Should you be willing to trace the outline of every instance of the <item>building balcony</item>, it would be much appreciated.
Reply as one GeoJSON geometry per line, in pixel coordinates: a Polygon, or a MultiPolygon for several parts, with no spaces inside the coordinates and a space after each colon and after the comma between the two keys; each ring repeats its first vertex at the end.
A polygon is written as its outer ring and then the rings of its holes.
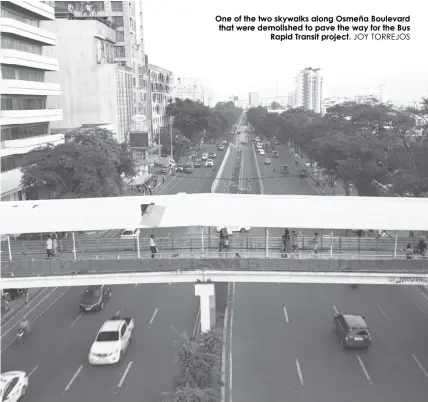
{"type": "Polygon", "coordinates": [[[49,83],[45,82],[30,81],[22,80],[0,80],[0,91],[2,94],[15,95],[32,95],[55,96],[60,96],[60,84],[49,83]]]}
{"type": "Polygon", "coordinates": [[[36,1],[14,0],[2,1],[5,5],[8,3],[12,4],[16,7],[21,8],[24,12],[26,11],[37,15],[38,19],[43,20],[55,20],[55,15],[54,8],[40,1],[36,1]]]}
{"type": "Polygon", "coordinates": [[[5,110],[0,112],[2,123],[3,126],[7,125],[20,124],[26,124],[46,122],[53,121],[61,121],[63,117],[62,109],[39,109],[37,110],[5,110]]]}
{"type": "Polygon", "coordinates": [[[57,134],[49,135],[47,134],[39,136],[20,139],[14,140],[7,140],[1,142],[1,147],[0,156],[1,158],[12,155],[21,154],[25,154],[43,145],[49,144],[56,145],[60,144],[64,142],[64,134],[57,134]]]}
{"type": "Polygon", "coordinates": [[[21,51],[12,49],[2,49],[0,57],[0,64],[8,64],[22,66],[39,69],[47,71],[59,71],[59,64],[58,59],[53,58],[31,53],[21,51]]]}
{"type": "Polygon", "coordinates": [[[56,36],[55,34],[25,23],[9,18],[0,18],[0,22],[1,32],[15,35],[27,38],[31,40],[36,41],[45,45],[50,45],[55,46],[57,43],[56,36]]]}
{"type": "Polygon", "coordinates": [[[5,197],[10,195],[22,189],[21,183],[22,175],[21,169],[17,168],[6,172],[1,172],[1,195],[2,199],[5,197]]]}

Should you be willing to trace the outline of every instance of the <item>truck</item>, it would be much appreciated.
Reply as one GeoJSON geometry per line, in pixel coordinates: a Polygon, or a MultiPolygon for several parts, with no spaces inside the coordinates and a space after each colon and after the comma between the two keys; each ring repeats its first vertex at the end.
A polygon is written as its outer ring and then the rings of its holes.
{"type": "Polygon", "coordinates": [[[134,320],[130,317],[121,317],[117,315],[104,322],[95,339],[90,349],[89,356],[89,363],[92,365],[103,365],[119,363],[122,359],[132,340],[134,331],[134,320]]]}

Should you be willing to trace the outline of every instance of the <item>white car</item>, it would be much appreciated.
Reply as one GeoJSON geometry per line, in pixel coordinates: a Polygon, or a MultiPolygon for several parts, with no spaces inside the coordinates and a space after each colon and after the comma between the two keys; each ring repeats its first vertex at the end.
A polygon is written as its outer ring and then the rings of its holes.
{"type": "Polygon", "coordinates": [[[139,236],[139,229],[126,229],[122,232],[121,237],[122,238],[127,239],[131,238],[135,238],[139,236]]]}
{"type": "Polygon", "coordinates": [[[263,145],[261,143],[257,143],[256,146],[256,147],[260,149],[261,148],[263,148],[263,145]]]}
{"type": "Polygon", "coordinates": [[[203,161],[204,160],[207,160],[208,158],[208,154],[207,153],[203,153],[201,157],[203,161]]]}
{"type": "Polygon", "coordinates": [[[28,387],[28,378],[27,374],[23,371],[11,371],[0,374],[0,400],[6,402],[16,402],[20,401],[25,394],[28,387]]]}
{"type": "Polygon", "coordinates": [[[99,331],[95,340],[90,349],[88,360],[91,365],[103,365],[119,363],[132,340],[134,328],[134,319],[127,317],[122,318],[118,317],[113,317],[113,318],[105,322],[99,331]]]}
{"type": "Polygon", "coordinates": [[[260,137],[258,136],[256,136],[255,139],[258,143],[260,141],[260,137]]]}
{"type": "Polygon", "coordinates": [[[214,164],[212,159],[207,159],[206,162],[206,166],[209,167],[213,167],[214,165],[214,164]]]}
{"type": "Polygon", "coordinates": [[[261,155],[265,155],[265,151],[261,148],[259,150],[259,154],[261,155]]]}
{"type": "Polygon", "coordinates": [[[250,231],[251,228],[246,226],[228,226],[224,227],[220,226],[217,226],[216,229],[217,232],[219,232],[223,229],[225,229],[227,234],[230,235],[234,232],[240,232],[242,233],[250,231]]]}

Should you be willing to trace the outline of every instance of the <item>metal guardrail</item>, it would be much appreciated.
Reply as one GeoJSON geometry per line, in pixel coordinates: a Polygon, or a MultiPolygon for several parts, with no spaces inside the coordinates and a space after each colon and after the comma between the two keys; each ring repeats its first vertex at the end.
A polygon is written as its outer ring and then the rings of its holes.
{"type": "MultiPolygon", "coordinates": [[[[333,254],[378,253],[391,256],[397,251],[397,255],[405,253],[405,249],[409,243],[416,249],[419,238],[398,238],[396,243],[395,238],[383,238],[334,236],[321,236],[318,248],[319,252],[332,252],[333,254]]],[[[211,251],[218,250],[220,241],[218,234],[204,236],[193,234],[155,238],[159,252],[176,252],[211,251]]],[[[84,239],[75,239],[76,255],[88,253],[95,254],[112,253],[119,254],[136,252],[137,244],[136,239],[110,238],[101,238],[92,237],[84,239]]],[[[231,252],[235,250],[257,251],[266,250],[265,236],[236,233],[229,237],[229,248],[231,252]]],[[[28,258],[35,258],[46,255],[45,240],[10,240],[12,256],[28,256],[28,258]]],[[[300,253],[314,249],[313,236],[300,236],[297,242],[300,253]]],[[[62,254],[73,253],[73,240],[69,238],[58,241],[58,251],[62,254]]],[[[268,237],[268,252],[279,252],[282,248],[282,239],[278,237],[268,237]]],[[[149,238],[140,238],[140,252],[149,251],[149,238]]],[[[1,242],[2,259],[8,259],[9,253],[7,242],[1,242]]]]}
{"type": "Polygon", "coordinates": [[[224,256],[215,255],[211,254],[205,254],[203,259],[196,259],[194,255],[183,255],[178,258],[160,255],[153,259],[88,260],[65,261],[57,260],[35,261],[22,261],[2,262],[2,277],[30,277],[64,275],[115,273],[150,272],[181,272],[194,270],[219,271],[238,270],[249,271],[313,272],[338,272],[397,273],[428,274],[428,259],[409,260],[405,259],[392,260],[388,259],[361,259],[357,260],[340,258],[332,259],[317,255],[317,259],[312,255],[307,258],[284,258],[276,257],[267,259],[254,256],[243,256],[237,257],[235,253],[220,253],[224,256]]]}

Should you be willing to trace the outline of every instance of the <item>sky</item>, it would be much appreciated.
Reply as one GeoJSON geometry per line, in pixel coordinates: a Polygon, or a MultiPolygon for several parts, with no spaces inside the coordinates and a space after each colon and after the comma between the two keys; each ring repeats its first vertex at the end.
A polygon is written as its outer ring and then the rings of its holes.
{"type": "MultiPolygon", "coordinates": [[[[212,88],[216,101],[225,100],[234,95],[248,100],[248,91],[260,92],[261,98],[287,94],[295,90],[295,75],[305,67],[320,68],[323,76],[323,98],[338,96],[352,96],[374,93],[385,84],[385,98],[399,104],[407,104],[428,96],[428,58],[427,53],[428,25],[428,1],[418,0],[395,1],[379,0],[360,0],[351,2],[334,0],[310,0],[291,2],[280,0],[251,1],[247,0],[217,0],[213,1],[189,0],[143,0],[145,49],[151,63],[173,71],[175,77],[189,77],[202,79],[205,85],[212,88]],[[350,41],[277,41],[269,39],[272,33],[281,35],[285,32],[265,32],[257,31],[259,25],[275,25],[274,17],[300,17],[353,17],[366,16],[388,17],[410,16],[410,22],[397,22],[388,24],[410,26],[410,31],[378,32],[383,33],[410,34],[410,40],[354,40],[355,32],[350,31],[350,41]],[[245,15],[252,17],[272,17],[274,22],[224,22],[223,25],[256,25],[255,32],[220,32],[215,17],[240,17],[245,15]]],[[[371,24],[346,22],[342,25],[353,26],[371,24]]],[[[334,27],[340,23],[334,20],[333,24],[325,23],[317,24],[334,27]]],[[[336,32],[318,32],[322,35],[340,33],[336,32]]],[[[312,34],[315,32],[298,32],[302,34],[312,34]]],[[[308,22],[315,28],[316,22],[308,22]]]]}

